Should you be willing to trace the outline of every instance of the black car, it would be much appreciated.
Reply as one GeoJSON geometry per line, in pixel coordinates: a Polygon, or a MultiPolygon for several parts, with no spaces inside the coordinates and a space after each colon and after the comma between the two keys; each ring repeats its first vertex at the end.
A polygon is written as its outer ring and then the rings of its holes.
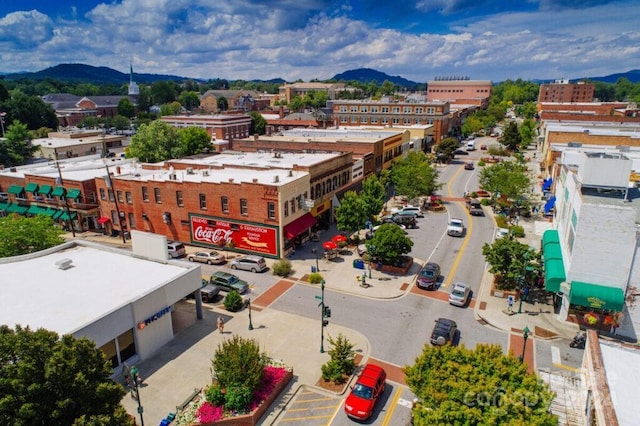
{"type": "Polygon", "coordinates": [[[455,321],[448,319],[444,318],[440,318],[434,322],[436,322],[430,340],[431,344],[441,346],[453,342],[457,329],[457,325],[455,321]]]}
{"type": "Polygon", "coordinates": [[[466,151],[461,149],[458,149],[454,151],[454,155],[469,155],[469,152],[466,151]]]}

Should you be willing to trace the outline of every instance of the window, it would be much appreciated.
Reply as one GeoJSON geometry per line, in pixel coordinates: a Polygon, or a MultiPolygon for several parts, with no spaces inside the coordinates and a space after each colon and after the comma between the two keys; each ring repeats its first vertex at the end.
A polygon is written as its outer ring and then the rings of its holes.
{"type": "Polygon", "coordinates": [[[183,195],[182,191],[176,191],[176,204],[181,207],[184,206],[183,199],[183,195]]]}
{"type": "Polygon", "coordinates": [[[103,200],[106,200],[106,193],[104,188],[100,188],[99,190],[100,194],[100,198],[103,200]]]}
{"type": "Polygon", "coordinates": [[[154,188],[154,195],[155,201],[157,204],[161,204],[162,202],[161,192],[160,188],[154,188]]]}
{"type": "Polygon", "coordinates": [[[229,208],[228,197],[224,196],[222,196],[221,199],[221,208],[222,212],[227,213],[229,212],[229,208]]]}
{"type": "Polygon", "coordinates": [[[241,214],[246,216],[247,215],[248,215],[247,199],[240,199],[240,206],[241,214]]]}
{"type": "Polygon", "coordinates": [[[129,213],[128,214],[128,219],[130,227],[130,229],[135,229],[135,214],[131,212],[129,213]]]}
{"type": "Polygon", "coordinates": [[[393,107],[392,110],[393,113],[399,113],[400,111],[400,107],[393,107]]]}
{"type": "Polygon", "coordinates": [[[291,212],[292,214],[296,212],[295,198],[292,198],[290,201],[291,208],[291,212]]]}
{"type": "Polygon", "coordinates": [[[378,118],[376,117],[372,117],[371,120],[371,124],[377,124],[378,122],[378,118]]]}
{"type": "Polygon", "coordinates": [[[341,105],[343,106],[340,106],[339,112],[347,112],[347,107],[345,105],[341,105]]]}
{"type": "Polygon", "coordinates": [[[413,108],[409,107],[404,107],[403,109],[403,113],[408,114],[409,114],[413,111],[410,110],[413,108]]]}
{"type": "Polygon", "coordinates": [[[204,194],[199,194],[199,199],[200,209],[205,210],[207,209],[206,195],[204,194]]]}
{"type": "Polygon", "coordinates": [[[356,112],[358,111],[358,107],[356,106],[351,106],[350,108],[350,112],[356,112]]]}
{"type": "Polygon", "coordinates": [[[287,217],[288,217],[289,213],[289,206],[288,201],[285,201],[284,206],[284,216],[287,217]]]}
{"type": "Polygon", "coordinates": [[[363,113],[367,113],[368,111],[368,110],[367,106],[362,106],[361,108],[361,112],[363,113]]]}
{"type": "Polygon", "coordinates": [[[117,199],[119,203],[123,203],[124,202],[123,193],[122,191],[116,191],[117,199]]]}
{"type": "Polygon", "coordinates": [[[350,121],[352,122],[350,123],[358,123],[358,117],[354,117],[356,116],[352,117],[351,117],[350,121]]]}
{"type": "Polygon", "coordinates": [[[388,113],[389,111],[389,107],[385,106],[381,108],[382,113],[388,113]]]}
{"type": "Polygon", "coordinates": [[[378,106],[372,106],[371,108],[371,112],[374,113],[378,113],[378,106]]]}
{"type": "Polygon", "coordinates": [[[416,114],[422,114],[423,112],[423,108],[421,107],[416,107],[415,110],[416,114]]]}
{"type": "Polygon", "coordinates": [[[348,118],[343,116],[344,117],[340,117],[340,122],[344,124],[346,124],[348,122],[348,118]]]}
{"type": "Polygon", "coordinates": [[[144,202],[149,202],[149,198],[148,189],[146,186],[144,186],[141,188],[142,192],[142,197],[144,202]]]}
{"type": "Polygon", "coordinates": [[[119,223],[119,217],[116,211],[115,210],[111,210],[111,216],[112,222],[114,225],[118,225],[119,223]]]}
{"type": "Polygon", "coordinates": [[[115,198],[114,193],[112,189],[108,189],[108,195],[109,201],[114,202],[115,200],[115,198]]]}
{"type": "Polygon", "coordinates": [[[126,191],[125,194],[126,203],[129,204],[133,204],[132,199],[132,193],[130,191],[126,191]]]}
{"type": "Polygon", "coordinates": [[[275,203],[273,202],[268,202],[267,205],[268,214],[268,218],[271,220],[275,220],[276,218],[275,203]]]}

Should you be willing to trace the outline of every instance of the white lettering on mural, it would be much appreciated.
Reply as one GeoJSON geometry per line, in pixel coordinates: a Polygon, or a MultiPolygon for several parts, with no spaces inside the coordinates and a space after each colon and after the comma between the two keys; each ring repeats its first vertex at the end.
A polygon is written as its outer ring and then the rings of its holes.
{"type": "Polygon", "coordinates": [[[194,239],[201,241],[209,242],[216,245],[223,245],[229,242],[233,241],[232,236],[233,230],[216,229],[212,229],[207,227],[199,226],[194,229],[194,239]]]}

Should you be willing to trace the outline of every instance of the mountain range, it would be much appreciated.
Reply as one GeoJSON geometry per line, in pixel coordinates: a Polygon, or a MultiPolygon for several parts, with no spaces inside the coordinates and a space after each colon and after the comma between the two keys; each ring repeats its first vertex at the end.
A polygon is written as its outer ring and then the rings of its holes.
{"type": "MultiPolygon", "coordinates": [[[[51,79],[64,81],[81,82],[97,84],[122,84],[130,80],[130,75],[107,67],[96,67],[84,64],[61,64],[36,72],[27,72],[4,74],[0,75],[0,79],[11,80],[18,80],[23,79],[38,80],[51,79]]],[[[367,68],[358,68],[360,69],[349,70],[336,75],[329,80],[336,81],[357,81],[363,83],[374,81],[379,84],[387,80],[398,86],[409,88],[417,88],[426,84],[408,80],[400,76],[390,76],[382,72],[367,68]]],[[[149,84],[159,81],[180,81],[191,80],[185,77],[161,74],[133,73],[133,80],[137,83],[149,84]]],[[[620,78],[625,78],[634,83],[640,82],[640,70],[633,70],[622,73],[618,73],[600,77],[583,77],[585,79],[610,83],[614,83],[620,78]]],[[[282,84],[286,81],[282,79],[274,79],[270,80],[253,80],[259,82],[282,84]]],[[[539,83],[549,82],[551,80],[534,80],[539,83]]],[[[203,82],[207,80],[199,79],[190,79],[203,82]]]]}

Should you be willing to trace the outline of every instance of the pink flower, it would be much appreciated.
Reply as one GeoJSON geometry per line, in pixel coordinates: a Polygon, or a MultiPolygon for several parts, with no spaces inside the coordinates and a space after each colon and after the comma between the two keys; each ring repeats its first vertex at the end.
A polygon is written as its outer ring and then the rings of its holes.
{"type": "Polygon", "coordinates": [[[199,422],[204,424],[211,423],[215,422],[222,419],[224,414],[223,407],[218,407],[206,401],[198,408],[196,415],[199,422]]]}

